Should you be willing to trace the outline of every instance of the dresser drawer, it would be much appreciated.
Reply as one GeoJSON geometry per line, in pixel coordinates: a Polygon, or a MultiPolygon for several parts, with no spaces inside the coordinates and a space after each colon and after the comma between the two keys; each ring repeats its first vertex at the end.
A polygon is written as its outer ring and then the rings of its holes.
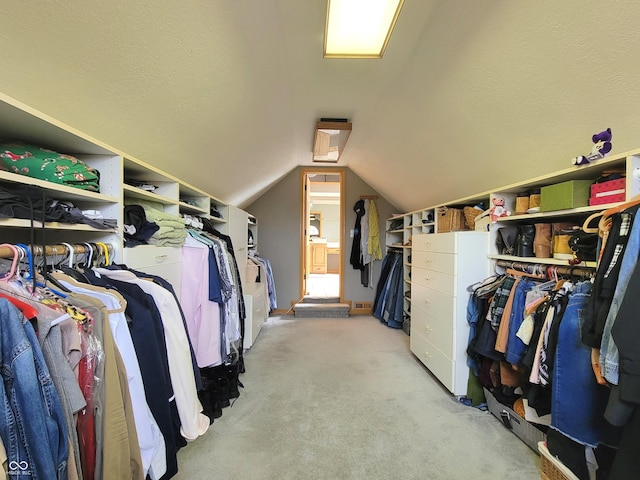
{"type": "Polygon", "coordinates": [[[181,248],[175,247],[164,247],[148,246],[147,245],[123,249],[123,262],[130,268],[161,277],[171,284],[178,298],[180,299],[182,275],[182,253],[181,248]]]}
{"type": "Polygon", "coordinates": [[[424,312],[417,311],[413,311],[411,319],[411,335],[417,334],[423,337],[435,346],[449,358],[455,358],[455,332],[452,327],[451,320],[447,321],[441,318],[435,318],[424,312]]]}
{"type": "Polygon", "coordinates": [[[255,298],[254,296],[252,315],[253,321],[253,325],[262,325],[266,319],[267,315],[265,303],[263,298],[255,298]]]}
{"type": "Polygon", "coordinates": [[[456,242],[455,233],[445,233],[441,234],[418,234],[412,236],[412,251],[425,251],[447,253],[456,253],[456,242]]]}
{"type": "Polygon", "coordinates": [[[455,298],[449,295],[444,294],[436,290],[413,283],[412,288],[411,303],[414,314],[416,310],[422,311],[432,316],[445,321],[452,325],[454,324],[455,298]]]}
{"type": "Polygon", "coordinates": [[[416,283],[439,291],[448,295],[455,296],[456,292],[456,277],[453,275],[414,267],[411,271],[411,279],[412,283],[416,283]]]}
{"type": "Polygon", "coordinates": [[[455,362],[449,358],[420,334],[416,332],[410,336],[410,349],[417,357],[440,381],[448,390],[453,392],[454,388],[454,382],[455,362]]]}
{"type": "Polygon", "coordinates": [[[412,267],[423,268],[440,272],[452,274],[455,270],[456,254],[435,252],[416,251],[412,253],[412,262],[411,260],[412,267]]]}
{"type": "Polygon", "coordinates": [[[150,245],[142,245],[131,248],[125,248],[123,251],[123,260],[126,265],[132,268],[136,269],[149,266],[153,266],[171,263],[182,263],[182,252],[181,248],[175,247],[158,247],[150,245]]]}

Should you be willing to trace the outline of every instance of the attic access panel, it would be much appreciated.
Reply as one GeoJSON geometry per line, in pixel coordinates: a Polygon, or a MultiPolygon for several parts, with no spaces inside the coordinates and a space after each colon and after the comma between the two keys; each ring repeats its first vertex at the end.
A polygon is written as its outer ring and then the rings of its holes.
{"type": "Polygon", "coordinates": [[[344,150],[352,129],[352,123],[345,121],[320,121],[316,123],[313,152],[313,162],[326,163],[337,163],[344,150]]]}

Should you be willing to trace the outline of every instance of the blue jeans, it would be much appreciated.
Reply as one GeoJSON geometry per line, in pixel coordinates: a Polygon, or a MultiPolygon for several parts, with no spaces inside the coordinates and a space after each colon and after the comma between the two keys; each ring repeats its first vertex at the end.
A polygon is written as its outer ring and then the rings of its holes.
{"type": "Polygon", "coordinates": [[[68,436],[62,406],[57,392],[54,387],[32,326],[8,300],[0,298],[0,355],[2,379],[0,383],[0,397],[2,404],[0,415],[0,433],[7,453],[10,478],[27,478],[45,480],[54,479],[61,480],[67,478],[68,436]]]}
{"type": "Polygon", "coordinates": [[[608,391],[606,387],[598,385],[591,367],[591,348],[581,343],[581,327],[591,291],[591,282],[585,281],[577,284],[569,297],[568,303],[560,324],[552,380],[551,427],[580,444],[595,447],[600,443],[611,445],[617,444],[616,435],[617,431],[604,420],[604,412],[607,401],[608,391]]]}
{"type": "Polygon", "coordinates": [[[514,365],[519,365],[526,352],[528,346],[516,335],[524,319],[524,313],[526,297],[526,293],[536,285],[534,281],[522,278],[516,287],[513,299],[512,308],[509,320],[509,330],[507,346],[507,350],[505,356],[506,361],[514,365]]]}

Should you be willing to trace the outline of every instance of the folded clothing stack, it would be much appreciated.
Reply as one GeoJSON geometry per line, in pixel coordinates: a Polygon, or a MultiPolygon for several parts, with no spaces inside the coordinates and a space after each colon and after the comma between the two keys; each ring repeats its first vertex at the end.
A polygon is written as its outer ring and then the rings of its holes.
{"type": "Polygon", "coordinates": [[[167,213],[162,210],[162,204],[151,202],[137,200],[128,204],[138,204],[143,207],[148,221],[157,224],[159,228],[149,239],[147,243],[159,246],[176,247],[183,247],[187,234],[184,220],[179,216],[167,213]]]}

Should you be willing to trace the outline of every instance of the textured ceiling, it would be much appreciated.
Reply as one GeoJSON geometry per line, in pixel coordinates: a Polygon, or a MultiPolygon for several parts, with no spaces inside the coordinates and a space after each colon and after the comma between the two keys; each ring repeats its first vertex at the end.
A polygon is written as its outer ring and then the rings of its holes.
{"type": "Polygon", "coordinates": [[[578,0],[525,2],[486,0],[406,0],[383,60],[322,59],[325,0],[244,0],[122,1],[52,0],[41,2],[10,0],[2,4],[3,27],[0,31],[0,91],[82,131],[238,206],[246,206],[296,166],[310,164],[314,123],[321,117],[345,117],[353,121],[353,132],[339,165],[347,166],[399,208],[408,211],[570,166],[570,157],[591,150],[591,134],[611,126],[615,153],[640,147],[640,31],[635,24],[640,15],[640,2],[629,0],[590,5],[578,0]]]}

